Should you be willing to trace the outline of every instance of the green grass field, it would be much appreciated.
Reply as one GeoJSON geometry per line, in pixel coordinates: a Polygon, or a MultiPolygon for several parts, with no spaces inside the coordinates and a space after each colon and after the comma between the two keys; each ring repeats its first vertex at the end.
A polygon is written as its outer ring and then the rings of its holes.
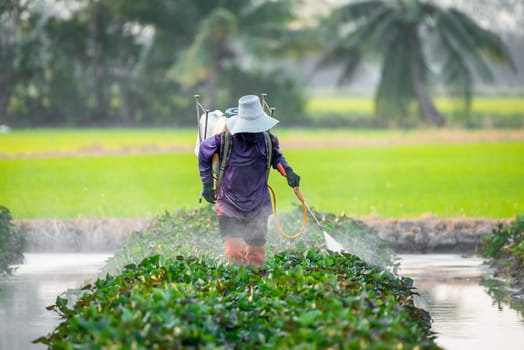
{"type": "MultiPolygon", "coordinates": [[[[382,217],[411,217],[429,214],[445,217],[457,216],[480,217],[509,217],[524,211],[524,144],[500,144],[434,145],[399,146],[387,148],[339,149],[327,152],[322,150],[311,151],[310,155],[317,167],[304,175],[303,191],[318,208],[325,208],[334,212],[345,210],[347,214],[359,216],[374,215],[382,217]]],[[[292,153],[299,164],[306,164],[308,156],[303,153],[292,153]]]]}
{"type": "Polygon", "coordinates": [[[19,130],[6,134],[0,134],[0,156],[20,156],[34,154],[45,154],[51,152],[78,152],[95,153],[99,151],[111,152],[117,150],[125,150],[130,151],[139,150],[175,148],[179,147],[186,148],[194,143],[196,138],[196,130],[190,129],[175,130],[167,129],[48,129],[33,129],[19,130]]]}
{"type": "MultiPolygon", "coordinates": [[[[306,109],[308,115],[315,116],[320,118],[327,114],[331,114],[346,115],[349,119],[353,116],[369,116],[373,115],[374,109],[374,102],[372,97],[324,97],[320,96],[311,98],[308,103],[306,109]]],[[[524,98],[520,97],[475,97],[472,102],[472,113],[480,115],[492,115],[490,114],[514,116],[515,115],[524,115],[524,98]]],[[[448,98],[436,98],[435,103],[439,110],[446,114],[452,114],[456,111],[460,101],[456,99],[448,98]]]]}
{"type": "MultiPolygon", "coordinates": [[[[104,133],[94,130],[18,131],[0,137],[0,154],[8,154],[0,159],[0,203],[11,209],[14,219],[43,218],[141,217],[152,217],[165,211],[199,206],[198,200],[200,189],[196,158],[192,152],[195,135],[194,130],[114,130],[104,133]],[[146,154],[125,153],[114,155],[82,155],[66,156],[52,153],[37,157],[27,156],[43,149],[50,151],[65,150],[74,151],[95,142],[103,149],[113,148],[133,151],[141,143],[149,147],[160,146],[180,148],[180,151],[146,154]],[[123,139],[130,144],[122,146],[123,139]]],[[[311,206],[323,212],[344,213],[356,217],[375,216],[392,218],[415,217],[427,214],[443,217],[463,216],[474,217],[509,218],[524,211],[524,141],[508,141],[444,144],[427,143],[386,147],[373,145],[327,147],[308,149],[297,149],[296,140],[312,140],[315,131],[281,130],[282,148],[289,161],[302,178],[301,190],[311,206]]],[[[315,140],[328,143],[342,134],[348,139],[369,138],[388,141],[403,135],[398,132],[339,132],[319,131],[315,140]]],[[[279,210],[287,210],[298,202],[282,177],[274,171],[269,181],[276,190],[279,210]]],[[[415,132],[407,134],[406,139],[417,136],[415,132]]]]}

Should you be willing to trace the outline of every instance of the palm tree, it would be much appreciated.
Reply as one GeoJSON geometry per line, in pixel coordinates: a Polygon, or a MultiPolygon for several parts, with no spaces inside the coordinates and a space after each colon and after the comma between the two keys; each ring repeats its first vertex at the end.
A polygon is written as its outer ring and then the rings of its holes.
{"type": "Polygon", "coordinates": [[[169,72],[169,77],[187,87],[192,87],[198,83],[205,82],[205,96],[204,105],[212,107],[215,103],[217,85],[223,69],[226,64],[241,65],[239,58],[244,60],[243,65],[249,65],[253,68],[253,63],[274,55],[283,55],[304,43],[297,40],[299,30],[290,30],[290,24],[296,19],[292,8],[299,2],[290,0],[261,1],[253,0],[225,0],[217,2],[210,2],[206,0],[201,3],[202,18],[199,22],[198,30],[191,44],[178,59],[169,72]]]}
{"type": "Polygon", "coordinates": [[[343,70],[339,83],[350,80],[366,54],[375,54],[382,58],[381,78],[375,96],[375,114],[379,116],[404,117],[412,105],[416,105],[424,121],[433,125],[444,125],[445,119],[435,106],[430,95],[430,83],[434,80],[440,82],[455,96],[461,97],[466,113],[470,111],[473,81],[476,76],[486,82],[492,82],[494,77],[487,60],[510,64],[515,71],[515,67],[508,50],[498,35],[481,27],[465,14],[453,8],[441,8],[430,3],[417,0],[367,0],[347,4],[336,9],[328,21],[331,28],[335,30],[333,44],[319,62],[319,67],[342,63],[343,70]]]}

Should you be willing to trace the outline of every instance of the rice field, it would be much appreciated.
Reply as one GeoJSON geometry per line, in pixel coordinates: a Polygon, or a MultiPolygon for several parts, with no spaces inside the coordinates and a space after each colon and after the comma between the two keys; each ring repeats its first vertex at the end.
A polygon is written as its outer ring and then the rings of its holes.
{"type": "MultiPolygon", "coordinates": [[[[309,101],[306,108],[307,114],[313,117],[320,118],[328,114],[333,114],[346,116],[349,118],[356,116],[371,116],[374,112],[374,101],[372,97],[346,97],[320,96],[318,97],[312,97],[309,101]]],[[[510,116],[520,115],[524,117],[524,97],[475,97],[472,101],[471,112],[475,115],[487,115],[510,116]]],[[[441,112],[447,115],[451,115],[460,110],[461,101],[459,99],[447,98],[437,98],[434,103],[441,112]]]]}
{"type": "MultiPolygon", "coordinates": [[[[524,212],[524,140],[522,131],[485,131],[469,132],[448,130],[438,131],[372,131],[283,129],[274,131],[280,137],[282,149],[291,165],[302,178],[301,190],[309,204],[320,211],[346,214],[356,217],[373,216],[391,218],[418,217],[428,215],[443,217],[463,216],[468,217],[508,218],[524,212]]],[[[192,208],[208,204],[198,202],[201,187],[194,150],[195,131],[188,129],[107,130],[49,129],[20,131],[0,135],[0,204],[9,207],[15,219],[151,217],[180,208],[192,208]]],[[[273,172],[269,181],[276,191],[279,210],[288,210],[298,203],[285,181],[277,172],[273,172]]]]}

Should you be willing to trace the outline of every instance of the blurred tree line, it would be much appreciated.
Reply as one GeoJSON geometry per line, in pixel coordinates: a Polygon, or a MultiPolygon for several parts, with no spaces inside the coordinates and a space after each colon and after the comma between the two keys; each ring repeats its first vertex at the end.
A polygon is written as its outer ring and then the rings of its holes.
{"type": "Polygon", "coordinates": [[[299,20],[294,9],[300,2],[290,1],[225,0],[221,1],[195,0],[74,0],[39,1],[3,0],[0,6],[0,124],[31,125],[51,124],[82,125],[111,124],[193,122],[194,105],[192,97],[195,92],[201,93],[210,109],[234,105],[241,94],[271,92],[271,102],[278,105],[282,114],[298,115],[302,112],[303,98],[295,83],[275,66],[268,65],[263,60],[297,53],[305,42],[305,31],[292,28],[291,23],[299,20]]]}
{"type": "MultiPolygon", "coordinates": [[[[193,123],[194,104],[192,97],[195,92],[201,94],[208,109],[225,108],[235,104],[242,94],[268,92],[270,103],[278,107],[278,117],[291,122],[300,120],[304,113],[305,96],[302,82],[293,78],[279,61],[303,58],[307,53],[326,54],[322,63],[334,63],[343,65],[342,80],[350,78],[363,53],[380,49],[387,54],[382,62],[383,82],[376,95],[377,114],[391,109],[387,101],[400,104],[399,114],[405,113],[412,101],[423,100],[425,108],[438,118],[428,92],[419,88],[429,80],[428,67],[433,63],[421,58],[421,43],[411,51],[409,41],[399,46],[394,43],[400,37],[423,35],[428,23],[435,22],[434,13],[440,13],[437,7],[425,5],[420,0],[401,0],[389,5],[387,1],[364,1],[365,5],[343,6],[328,13],[322,22],[304,18],[304,0],[216,0],[3,0],[0,5],[0,124],[23,126],[43,125],[178,124],[193,123]],[[417,81],[402,85],[413,71],[398,69],[404,62],[415,62],[419,70],[417,81]],[[387,47],[398,47],[396,51],[388,55],[387,47]],[[392,58],[397,68],[391,66],[392,58]]],[[[506,51],[499,43],[498,38],[468,22],[470,18],[457,15],[448,21],[462,20],[467,25],[461,39],[465,50],[452,51],[454,43],[449,44],[450,52],[458,54],[449,65],[451,77],[461,78],[467,100],[471,97],[470,75],[467,65],[468,55],[475,54],[474,65],[483,69],[481,51],[487,49],[505,59],[506,51]],[[482,38],[467,32],[478,29],[482,38]],[[486,46],[485,37],[492,41],[486,46]]],[[[453,30],[459,27],[455,22],[443,23],[453,30]]],[[[416,38],[425,44],[425,38],[416,38]]]]}

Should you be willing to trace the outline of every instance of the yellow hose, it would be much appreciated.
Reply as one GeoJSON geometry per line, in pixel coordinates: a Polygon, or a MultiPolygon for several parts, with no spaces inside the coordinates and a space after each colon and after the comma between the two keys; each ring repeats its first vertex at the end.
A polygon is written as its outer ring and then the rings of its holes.
{"type": "MultiPolygon", "coordinates": [[[[268,184],[268,187],[272,195],[273,203],[274,219],[277,229],[282,236],[289,239],[293,239],[297,238],[303,234],[307,223],[307,210],[304,201],[297,194],[297,196],[301,202],[303,209],[303,221],[302,225],[300,229],[297,233],[293,235],[289,235],[284,231],[279,223],[278,219],[276,203],[276,196],[274,191],[272,187],[268,184]]],[[[297,193],[298,189],[295,191],[297,193]]]]}

